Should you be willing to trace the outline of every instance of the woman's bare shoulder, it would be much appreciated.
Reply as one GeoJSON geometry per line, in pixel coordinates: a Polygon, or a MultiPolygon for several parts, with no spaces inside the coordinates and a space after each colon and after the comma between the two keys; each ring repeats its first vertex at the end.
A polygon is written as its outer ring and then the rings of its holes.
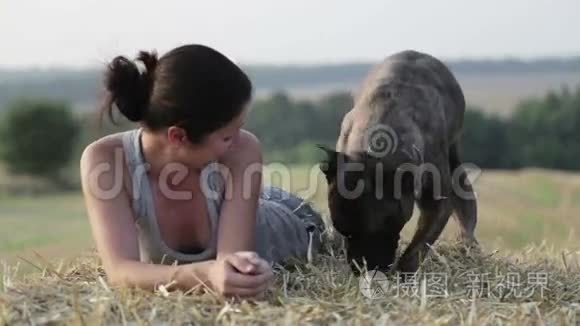
{"type": "Polygon", "coordinates": [[[83,187],[87,187],[91,189],[95,187],[107,189],[115,187],[120,181],[123,189],[131,195],[130,178],[130,174],[127,168],[123,144],[122,133],[116,133],[104,136],[92,142],[88,145],[84,149],[80,159],[80,171],[83,187]]]}
{"type": "Polygon", "coordinates": [[[115,133],[113,134],[106,135],[90,143],[85,147],[81,156],[81,163],[91,163],[107,161],[115,157],[115,153],[123,154],[124,151],[123,146],[122,137],[122,133],[115,133]]]}
{"type": "Polygon", "coordinates": [[[80,166],[81,178],[83,179],[92,173],[96,171],[106,170],[107,171],[126,171],[125,162],[125,155],[123,146],[122,133],[116,133],[114,134],[106,135],[92,142],[85,147],[80,158],[80,166]]]}

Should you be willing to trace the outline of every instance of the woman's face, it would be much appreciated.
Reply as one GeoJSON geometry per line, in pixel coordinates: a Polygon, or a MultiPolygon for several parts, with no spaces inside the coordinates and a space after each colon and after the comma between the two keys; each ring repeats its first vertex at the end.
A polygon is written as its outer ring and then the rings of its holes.
{"type": "Polygon", "coordinates": [[[217,160],[224,156],[235,144],[240,134],[241,129],[245,122],[246,116],[249,109],[249,105],[247,105],[242,112],[225,126],[207,135],[202,143],[198,144],[193,144],[188,141],[179,146],[177,156],[179,157],[178,160],[187,164],[197,166],[204,166],[209,163],[217,160]]]}
{"type": "Polygon", "coordinates": [[[245,122],[247,109],[244,109],[239,116],[222,128],[208,135],[202,145],[206,148],[212,160],[216,160],[222,157],[235,145],[239,137],[241,129],[245,122]]]}

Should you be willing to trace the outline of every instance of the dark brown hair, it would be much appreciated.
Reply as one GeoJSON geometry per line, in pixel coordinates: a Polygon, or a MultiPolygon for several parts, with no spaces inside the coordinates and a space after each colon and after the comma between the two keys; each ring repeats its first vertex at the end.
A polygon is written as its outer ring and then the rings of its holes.
{"type": "Polygon", "coordinates": [[[111,119],[114,105],[130,121],[139,122],[151,130],[156,130],[175,125],[182,127],[187,131],[189,140],[195,143],[201,142],[206,135],[224,126],[240,114],[246,102],[250,100],[252,92],[252,85],[247,75],[234,63],[218,51],[203,45],[194,44],[177,47],[159,59],[155,52],[140,51],[135,62],[119,55],[108,64],[105,76],[105,85],[107,94],[103,112],[108,112],[111,119]],[[144,64],[144,72],[139,71],[138,62],[144,64]]]}

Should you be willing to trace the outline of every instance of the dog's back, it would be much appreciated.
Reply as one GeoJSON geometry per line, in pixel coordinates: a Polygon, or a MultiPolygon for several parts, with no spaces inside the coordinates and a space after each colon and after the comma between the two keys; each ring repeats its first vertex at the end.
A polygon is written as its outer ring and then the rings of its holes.
{"type": "Polygon", "coordinates": [[[426,157],[430,156],[430,149],[447,147],[456,142],[460,135],[465,108],[465,101],[463,93],[456,79],[443,63],[430,55],[414,51],[403,51],[388,57],[369,73],[355,99],[355,106],[344,118],[341,134],[337,143],[337,150],[352,154],[366,149],[365,137],[370,129],[380,124],[393,129],[396,135],[398,144],[404,147],[412,145],[421,150],[426,157]]]}

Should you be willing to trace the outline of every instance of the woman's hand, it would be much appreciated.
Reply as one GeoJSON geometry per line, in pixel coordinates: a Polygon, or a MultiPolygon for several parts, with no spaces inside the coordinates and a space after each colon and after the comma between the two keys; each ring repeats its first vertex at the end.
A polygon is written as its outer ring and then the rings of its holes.
{"type": "Polygon", "coordinates": [[[239,297],[243,298],[259,296],[271,285],[274,275],[270,266],[265,260],[261,258],[254,252],[243,251],[225,255],[217,259],[210,268],[208,277],[213,289],[222,295],[239,297]]]}

